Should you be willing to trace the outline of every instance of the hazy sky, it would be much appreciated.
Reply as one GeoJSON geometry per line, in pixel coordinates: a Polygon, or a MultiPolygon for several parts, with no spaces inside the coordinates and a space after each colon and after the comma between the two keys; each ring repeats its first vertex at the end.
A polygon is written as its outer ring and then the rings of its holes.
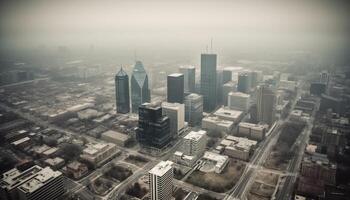
{"type": "Polygon", "coordinates": [[[231,48],[235,49],[270,48],[302,49],[306,48],[337,48],[347,44],[350,31],[349,8],[348,1],[322,0],[289,1],[285,0],[261,0],[257,1],[243,0],[197,0],[148,0],[82,1],[78,0],[62,1],[49,0],[41,1],[21,1],[9,0],[1,3],[0,7],[0,40],[2,48],[17,47],[21,48],[41,45],[50,46],[66,45],[71,46],[86,46],[91,44],[99,46],[133,49],[155,48],[184,48],[205,49],[206,45],[210,43],[210,38],[214,37],[214,49],[231,48]]]}

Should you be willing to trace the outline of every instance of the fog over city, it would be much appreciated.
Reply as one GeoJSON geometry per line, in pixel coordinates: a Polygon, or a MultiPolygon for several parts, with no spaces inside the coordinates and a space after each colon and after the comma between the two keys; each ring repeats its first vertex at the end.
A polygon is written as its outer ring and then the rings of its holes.
{"type": "Polygon", "coordinates": [[[350,0],[68,0],[5,0],[0,2],[0,200],[350,200],[350,0]]]}

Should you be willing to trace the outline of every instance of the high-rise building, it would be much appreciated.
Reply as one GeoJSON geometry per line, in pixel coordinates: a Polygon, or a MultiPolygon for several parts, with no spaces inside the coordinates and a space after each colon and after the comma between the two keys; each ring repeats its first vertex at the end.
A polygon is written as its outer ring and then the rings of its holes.
{"type": "Polygon", "coordinates": [[[182,66],[179,68],[179,72],[183,74],[184,74],[184,89],[185,93],[191,93],[195,92],[195,67],[193,66],[182,66]]]}
{"type": "Polygon", "coordinates": [[[191,93],[185,97],[185,121],[191,126],[196,126],[200,125],[202,120],[203,114],[203,98],[202,96],[195,93],[191,93]]]}
{"type": "Polygon", "coordinates": [[[202,130],[198,130],[200,131],[192,131],[189,133],[183,138],[182,151],[185,155],[194,156],[200,156],[204,151],[206,147],[207,139],[206,135],[206,131],[202,130]]]}
{"type": "Polygon", "coordinates": [[[217,70],[217,76],[216,78],[217,82],[216,87],[217,85],[217,94],[216,92],[217,98],[217,105],[222,105],[223,101],[223,83],[224,85],[223,80],[223,70],[217,70]]]}
{"type": "Polygon", "coordinates": [[[236,91],[236,84],[232,81],[228,82],[223,85],[223,105],[226,106],[228,105],[228,95],[231,91],[232,92],[236,91]]]}
{"type": "Polygon", "coordinates": [[[320,74],[320,83],[324,83],[324,84],[328,85],[329,81],[329,73],[326,71],[322,71],[320,74]]]}
{"type": "Polygon", "coordinates": [[[148,77],[143,65],[141,61],[137,61],[135,65],[132,73],[131,82],[131,93],[132,107],[132,111],[133,113],[137,113],[140,105],[146,102],[150,102],[151,98],[150,96],[150,92],[148,82],[148,77]]]}
{"type": "Polygon", "coordinates": [[[65,191],[63,181],[64,178],[61,172],[55,171],[48,167],[43,168],[36,165],[32,167],[23,171],[19,171],[19,170],[15,168],[3,174],[0,184],[0,198],[4,200],[26,200],[49,199],[57,199],[63,195],[65,191]]]}
{"type": "Polygon", "coordinates": [[[129,113],[130,111],[130,105],[129,86],[129,78],[126,72],[125,72],[122,67],[119,72],[116,74],[115,79],[115,87],[116,101],[117,113],[129,113]]]}
{"type": "Polygon", "coordinates": [[[257,90],[257,97],[256,95],[257,103],[257,120],[260,122],[266,123],[270,125],[274,122],[275,118],[276,95],[274,91],[269,87],[266,85],[260,85],[257,90]]]}
{"type": "Polygon", "coordinates": [[[223,84],[224,84],[228,82],[232,81],[232,70],[229,68],[224,68],[223,71],[223,84]]]}
{"type": "Polygon", "coordinates": [[[167,101],[171,103],[181,103],[182,105],[184,98],[184,75],[180,73],[174,73],[167,76],[167,101]]]}
{"type": "Polygon", "coordinates": [[[250,79],[248,74],[247,73],[243,73],[238,76],[238,80],[237,91],[244,93],[248,93],[250,89],[250,79]]]}
{"type": "Polygon", "coordinates": [[[204,109],[207,112],[213,111],[216,107],[217,93],[217,86],[216,88],[217,82],[216,77],[217,59],[217,55],[215,54],[201,54],[201,81],[200,79],[201,87],[201,94],[203,95],[204,109]]]}
{"type": "Polygon", "coordinates": [[[257,71],[251,71],[250,74],[250,86],[251,88],[255,88],[257,85],[259,81],[259,72],[257,71]]]}
{"type": "Polygon", "coordinates": [[[250,95],[248,94],[243,93],[239,92],[230,92],[228,95],[228,107],[231,109],[243,111],[248,111],[249,107],[250,95]]]}
{"type": "Polygon", "coordinates": [[[174,103],[163,102],[162,105],[162,109],[163,115],[165,115],[169,117],[170,123],[170,132],[174,135],[176,135],[182,133],[183,130],[185,125],[185,109],[184,104],[174,103]]]}
{"type": "Polygon", "coordinates": [[[153,168],[149,171],[149,179],[150,199],[153,200],[168,200],[172,199],[173,187],[173,162],[169,161],[161,161],[153,168]]]}
{"type": "Polygon", "coordinates": [[[173,137],[170,131],[170,122],[169,117],[163,116],[162,111],[162,107],[154,105],[150,103],[143,103],[139,108],[139,120],[138,127],[136,131],[137,137],[138,142],[142,145],[148,147],[152,147],[160,149],[166,146],[170,142],[173,137]]]}

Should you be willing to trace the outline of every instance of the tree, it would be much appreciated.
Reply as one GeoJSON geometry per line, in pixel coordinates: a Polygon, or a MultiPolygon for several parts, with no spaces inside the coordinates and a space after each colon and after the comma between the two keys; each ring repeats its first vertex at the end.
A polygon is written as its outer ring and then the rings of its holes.
{"type": "Polygon", "coordinates": [[[72,144],[69,143],[65,144],[64,144],[62,148],[62,152],[64,157],[68,160],[74,160],[72,159],[79,157],[82,151],[82,150],[80,146],[76,144],[72,144]]]}

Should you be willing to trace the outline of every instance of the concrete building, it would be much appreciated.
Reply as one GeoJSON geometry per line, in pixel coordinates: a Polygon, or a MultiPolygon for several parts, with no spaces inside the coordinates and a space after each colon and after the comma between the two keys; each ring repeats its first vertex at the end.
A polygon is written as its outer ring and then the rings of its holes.
{"type": "Polygon", "coordinates": [[[249,93],[250,89],[250,78],[248,73],[241,73],[243,74],[239,74],[238,78],[237,91],[244,93],[249,93]]]}
{"type": "Polygon", "coordinates": [[[242,123],[239,123],[237,133],[238,136],[246,137],[251,139],[259,141],[263,140],[268,129],[268,125],[260,124],[256,124],[244,122],[240,122],[242,123]]]}
{"type": "Polygon", "coordinates": [[[200,125],[203,117],[203,98],[202,96],[195,93],[191,93],[185,97],[185,121],[191,126],[196,126],[200,125]]]}
{"type": "Polygon", "coordinates": [[[223,85],[223,104],[224,106],[228,106],[228,97],[230,92],[235,92],[236,90],[236,83],[235,83],[232,81],[228,82],[223,85]]]}
{"type": "Polygon", "coordinates": [[[167,101],[170,103],[178,103],[183,104],[184,98],[184,75],[180,73],[174,73],[167,76],[167,101]]]}
{"type": "Polygon", "coordinates": [[[168,117],[170,121],[170,131],[174,136],[180,134],[184,131],[185,123],[185,108],[184,104],[177,103],[173,103],[163,102],[162,105],[162,111],[163,115],[169,116],[168,117]]]}
{"type": "Polygon", "coordinates": [[[295,81],[281,80],[279,83],[279,88],[282,89],[293,91],[297,90],[296,89],[297,83],[295,81]]]}
{"type": "Polygon", "coordinates": [[[229,161],[229,160],[228,156],[218,154],[213,152],[207,151],[206,151],[203,156],[202,159],[207,162],[210,162],[214,164],[214,171],[217,173],[221,173],[225,167],[226,167],[229,161]]]}
{"type": "Polygon", "coordinates": [[[229,136],[225,138],[227,139],[222,140],[221,144],[219,145],[224,146],[224,154],[229,156],[233,158],[240,159],[245,161],[249,161],[250,156],[252,153],[257,143],[257,141],[247,139],[247,138],[231,136],[229,136]]]}
{"type": "Polygon", "coordinates": [[[242,111],[230,109],[226,107],[221,107],[216,111],[214,112],[214,116],[216,116],[220,119],[231,121],[235,123],[237,123],[241,120],[243,116],[243,112],[242,111]]]}
{"type": "Polygon", "coordinates": [[[232,121],[225,120],[218,118],[220,117],[213,116],[209,116],[202,119],[202,128],[208,130],[212,130],[229,133],[231,132],[234,125],[234,122],[232,121]]]}
{"type": "Polygon", "coordinates": [[[276,97],[275,93],[272,89],[265,85],[262,85],[258,87],[257,92],[257,117],[259,122],[266,123],[270,125],[272,125],[275,120],[276,99],[276,97]]]}
{"type": "Polygon", "coordinates": [[[88,173],[88,169],[86,165],[77,161],[73,161],[66,166],[66,170],[68,174],[73,175],[71,176],[75,179],[79,179],[84,176],[88,173]]]}
{"type": "Polygon", "coordinates": [[[44,161],[44,163],[50,167],[55,170],[59,169],[64,166],[65,162],[65,160],[64,159],[59,157],[54,157],[56,158],[49,158],[44,161]]]}
{"type": "Polygon", "coordinates": [[[107,142],[113,143],[118,145],[120,146],[124,146],[126,142],[127,142],[129,138],[128,135],[117,132],[112,130],[109,130],[101,134],[101,139],[107,142]]]}
{"type": "Polygon", "coordinates": [[[239,92],[230,92],[228,95],[228,107],[231,109],[243,111],[248,111],[250,103],[250,95],[248,94],[243,93],[239,92]]]}
{"type": "Polygon", "coordinates": [[[205,149],[207,141],[206,131],[202,130],[198,130],[200,131],[192,131],[186,135],[183,139],[182,150],[184,154],[193,156],[197,156],[203,153],[205,149]]]}
{"type": "Polygon", "coordinates": [[[183,74],[184,74],[184,89],[185,93],[194,93],[195,91],[195,67],[193,66],[182,66],[179,68],[179,72],[183,74]]]}
{"type": "Polygon", "coordinates": [[[0,195],[1,199],[8,200],[27,200],[50,199],[56,199],[62,196],[65,191],[63,181],[63,177],[62,173],[58,171],[54,171],[48,167],[42,168],[36,165],[24,171],[20,171],[15,168],[3,174],[2,179],[0,183],[1,190],[0,195]]]}
{"type": "Polygon", "coordinates": [[[217,101],[217,82],[216,78],[217,62],[217,55],[215,54],[201,54],[201,76],[200,83],[201,93],[203,96],[203,101],[204,111],[208,112],[212,111],[216,108],[217,104],[216,99],[217,101]]]}
{"type": "Polygon", "coordinates": [[[169,161],[162,161],[159,163],[153,168],[149,171],[149,181],[150,199],[153,200],[165,200],[172,199],[173,185],[173,162],[169,161]]]}
{"type": "Polygon", "coordinates": [[[80,157],[84,160],[88,161],[89,162],[95,166],[100,166],[111,159],[118,153],[119,153],[115,144],[111,143],[89,143],[85,146],[88,146],[83,150],[83,154],[80,157]]]}
{"type": "Polygon", "coordinates": [[[232,77],[233,71],[229,68],[224,68],[223,71],[223,84],[227,83],[231,81],[232,81],[232,77]]]}

